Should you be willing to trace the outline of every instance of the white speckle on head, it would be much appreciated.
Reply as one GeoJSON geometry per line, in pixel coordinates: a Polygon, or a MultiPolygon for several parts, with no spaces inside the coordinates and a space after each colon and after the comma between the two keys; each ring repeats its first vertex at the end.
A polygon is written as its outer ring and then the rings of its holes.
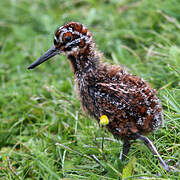
{"type": "Polygon", "coordinates": [[[58,44],[59,42],[59,38],[58,40],[55,34],[54,39],[58,44]]]}
{"type": "Polygon", "coordinates": [[[72,51],[67,51],[66,54],[69,55],[70,55],[78,51],[79,49],[79,47],[77,46],[75,47],[74,47],[70,50],[72,51]]]}
{"type": "Polygon", "coordinates": [[[70,27],[67,29],[71,32],[73,32],[73,29],[70,27]]]}
{"type": "Polygon", "coordinates": [[[65,33],[61,33],[59,37],[59,41],[62,43],[63,42],[62,38],[64,34],[65,33]]]}
{"type": "Polygon", "coordinates": [[[70,42],[65,45],[66,48],[72,45],[80,42],[80,38],[78,39],[76,39],[70,42]]]}

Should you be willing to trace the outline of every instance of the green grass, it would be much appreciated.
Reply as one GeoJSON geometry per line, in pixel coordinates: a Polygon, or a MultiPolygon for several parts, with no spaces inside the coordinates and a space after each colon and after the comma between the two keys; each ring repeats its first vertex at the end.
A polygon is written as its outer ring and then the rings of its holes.
{"type": "Polygon", "coordinates": [[[171,166],[175,166],[180,158],[180,49],[180,0],[140,0],[136,1],[126,0],[111,0],[101,1],[89,0],[85,1],[79,0],[48,0],[7,0],[0,2],[0,126],[0,179],[109,179],[121,179],[122,175],[128,179],[135,179],[139,177],[150,177],[157,180],[156,174],[161,173],[160,179],[179,179],[177,170],[167,173],[162,170],[157,160],[145,146],[139,141],[134,142],[127,161],[123,165],[119,158],[119,153],[122,148],[122,143],[114,140],[111,134],[99,128],[95,120],[88,118],[81,110],[74,86],[73,74],[65,57],[57,57],[32,71],[28,71],[26,67],[53,45],[53,35],[57,27],[69,21],[78,21],[85,24],[93,34],[98,48],[105,54],[105,61],[114,64],[121,64],[127,67],[131,73],[142,77],[158,90],[158,95],[163,104],[165,119],[165,126],[148,136],[154,143],[164,160],[172,159],[171,166]],[[104,152],[101,151],[101,136],[111,139],[104,141],[104,152]],[[92,159],[90,155],[95,155],[100,161],[102,166],[92,159]],[[129,168],[133,169],[129,175],[124,172],[129,168]],[[132,164],[127,165],[129,159],[132,164]]]}

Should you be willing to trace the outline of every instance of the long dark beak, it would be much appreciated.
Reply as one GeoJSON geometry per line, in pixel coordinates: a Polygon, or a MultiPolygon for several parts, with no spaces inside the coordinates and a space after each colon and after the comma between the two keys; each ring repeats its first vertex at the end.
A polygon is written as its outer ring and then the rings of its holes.
{"type": "Polygon", "coordinates": [[[28,69],[32,69],[44,62],[57,54],[58,54],[58,50],[56,49],[55,48],[54,46],[52,47],[46,52],[38,59],[29,66],[28,69]]]}

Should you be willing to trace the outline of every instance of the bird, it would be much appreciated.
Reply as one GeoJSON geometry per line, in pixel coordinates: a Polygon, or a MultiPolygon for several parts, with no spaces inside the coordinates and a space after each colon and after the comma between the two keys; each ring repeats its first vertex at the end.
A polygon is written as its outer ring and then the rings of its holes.
{"type": "Polygon", "coordinates": [[[141,78],[135,75],[130,74],[127,70],[119,65],[111,65],[102,61],[103,55],[97,49],[91,33],[84,25],[78,22],[68,22],[56,30],[54,37],[54,45],[48,50],[38,59],[31,64],[27,69],[32,69],[56,55],[61,54],[65,55],[69,61],[74,74],[77,91],[81,106],[85,113],[99,122],[101,116],[106,116],[109,122],[106,126],[107,130],[117,139],[123,141],[121,160],[125,161],[133,141],[138,139],[142,141],[158,159],[162,168],[166,171],[169,171],[169,167],[160,155],[150,139],[146,135],[156,130],[163,125],[163,112],[161,103],[157,96],[157,91],[141,78]]]}

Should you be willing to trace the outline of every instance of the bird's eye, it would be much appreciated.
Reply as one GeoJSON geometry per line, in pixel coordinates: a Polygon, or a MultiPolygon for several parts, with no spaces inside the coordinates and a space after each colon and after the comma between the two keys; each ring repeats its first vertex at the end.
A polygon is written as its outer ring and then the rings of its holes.
{"type": "Polygon", "coordinates": [[[67,42],[71,41],[71,36],[67,36],[66,38],[65,36],[65,42],[67,42]]]}

